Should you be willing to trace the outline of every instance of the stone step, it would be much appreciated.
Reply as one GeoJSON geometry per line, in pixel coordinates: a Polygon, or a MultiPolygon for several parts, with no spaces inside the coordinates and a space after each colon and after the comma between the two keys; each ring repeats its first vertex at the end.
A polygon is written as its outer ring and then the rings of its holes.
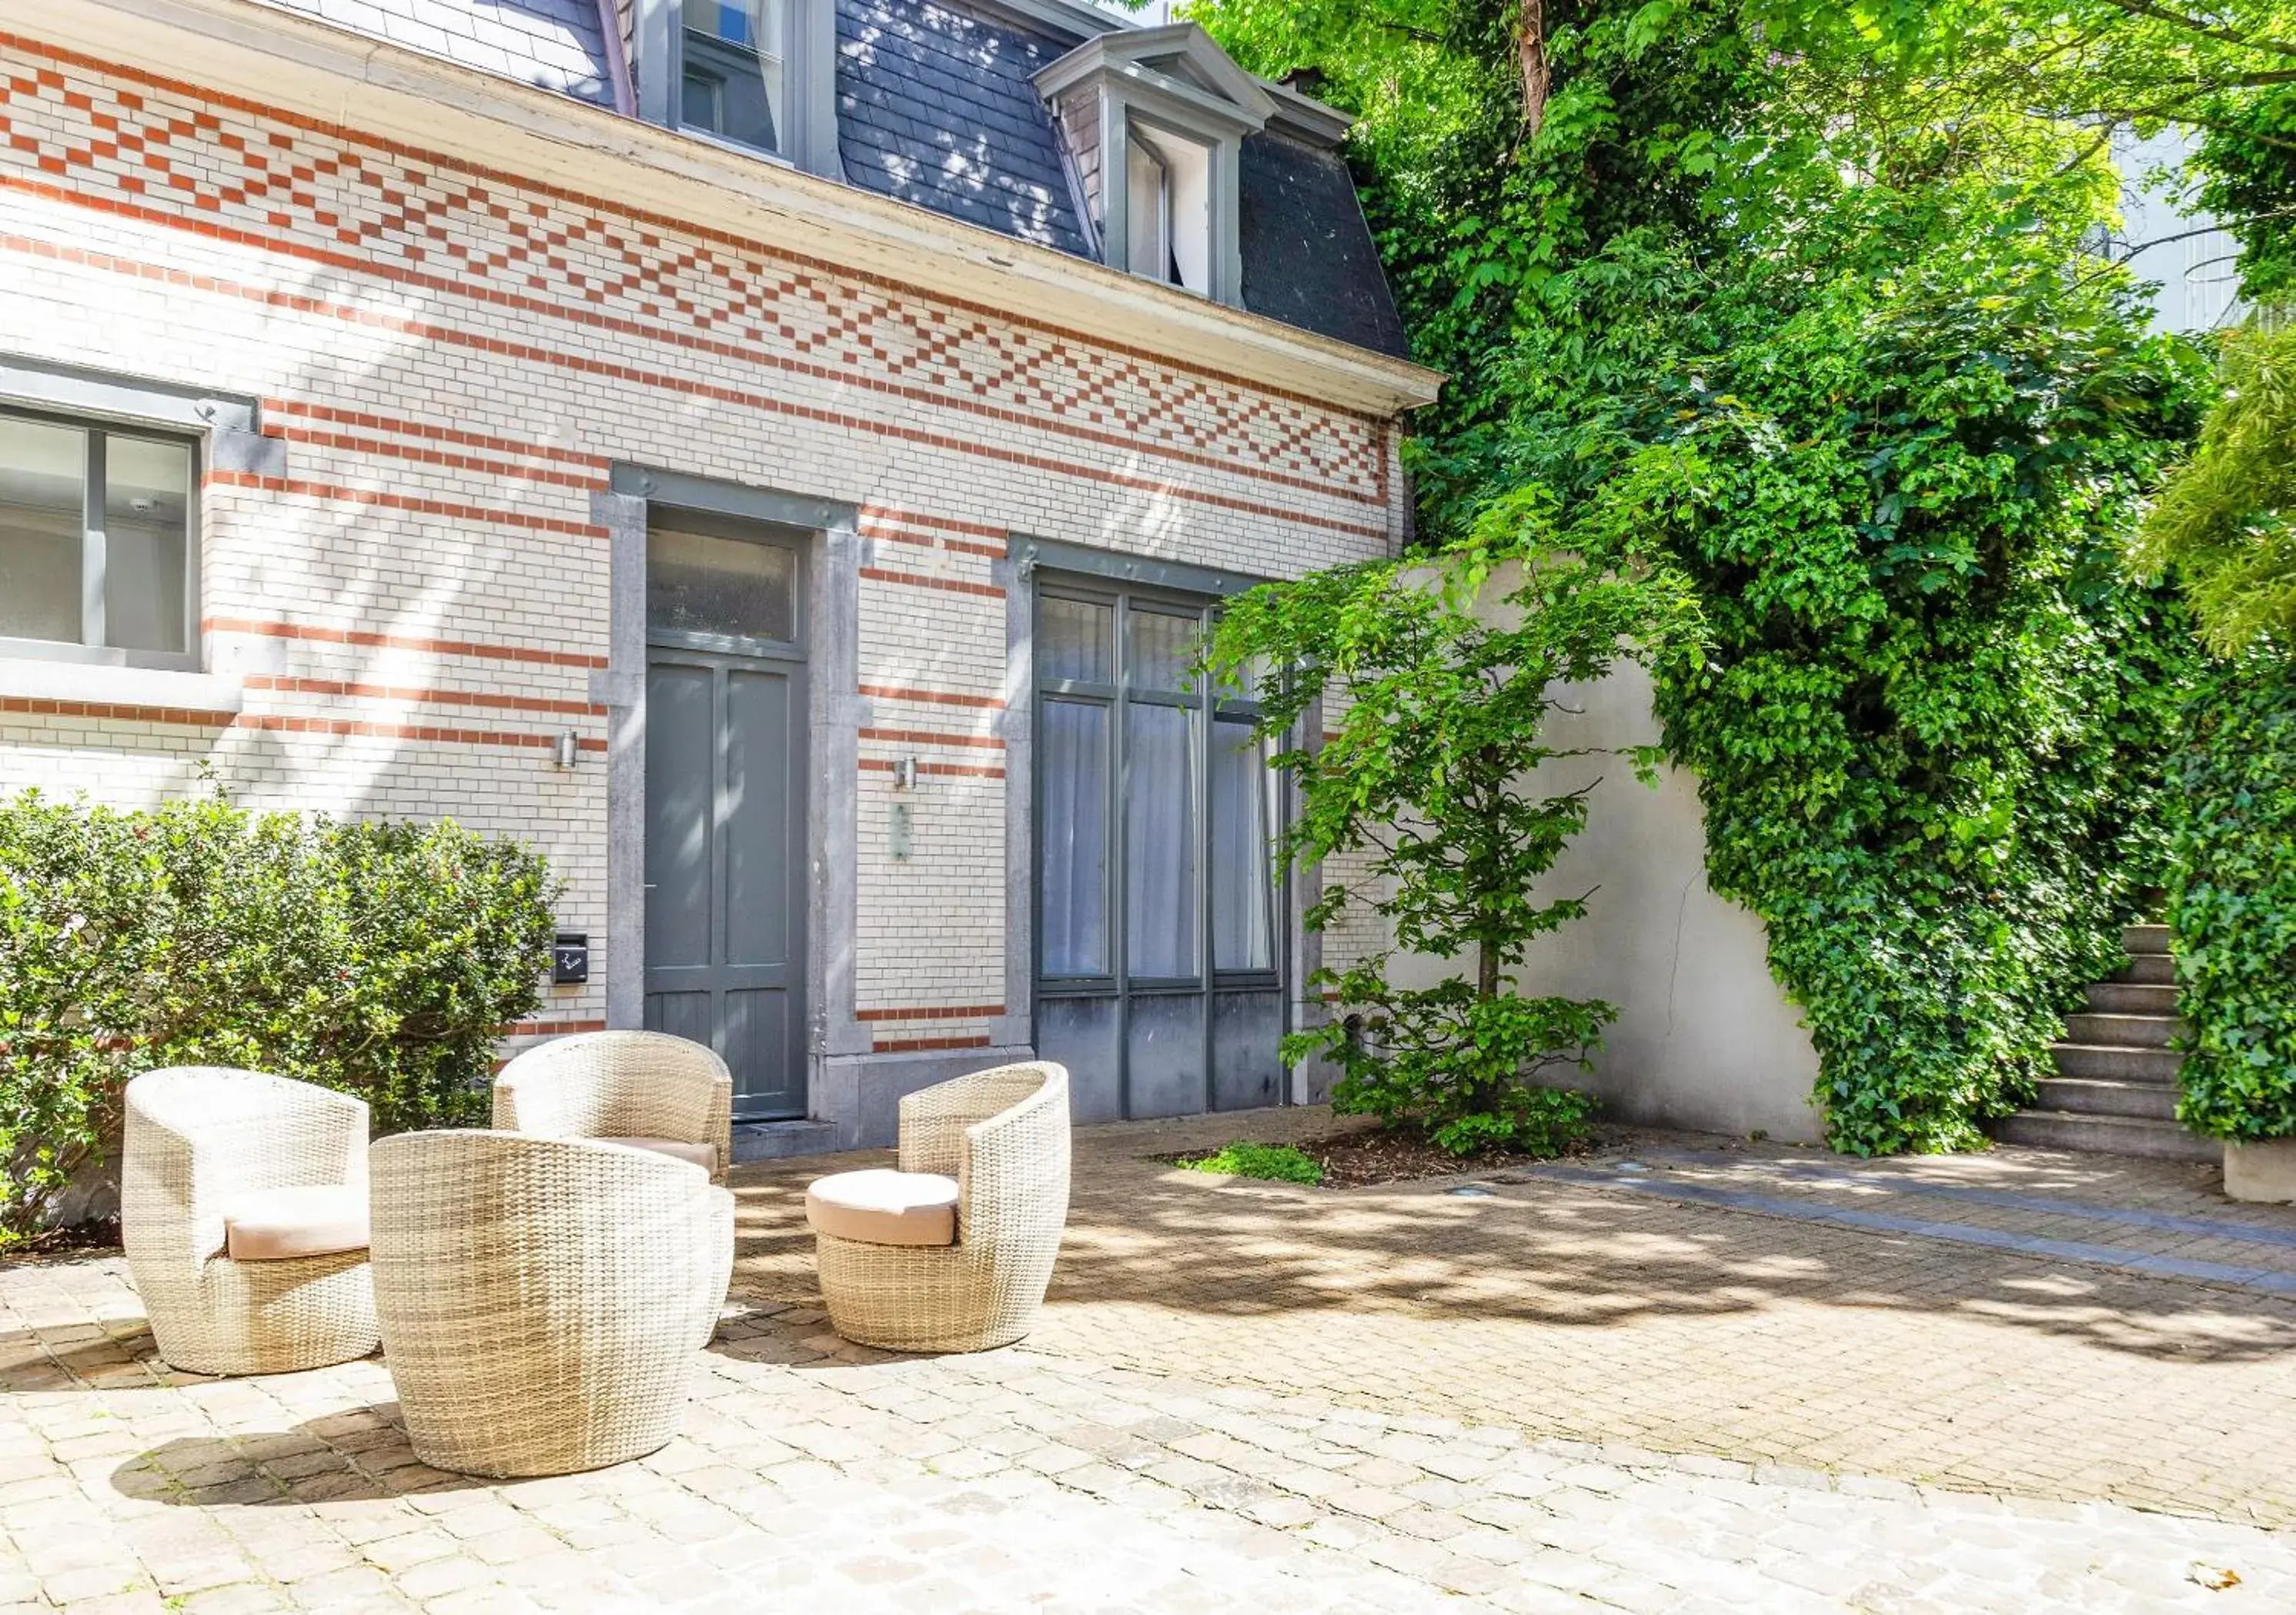
{"type": "Polygon", "coordinates": [[[2148,1014],[2111,1013],[2076,1013],[2066,1016],[2066,1041],[2077,1044],[2133,1048],[2168,1048],[2179,1023],[2171,1017],[2148,1014]]]}
{"type": "Polygon", "coordinates": [[[2163,923],[2130,924],[2123,929],[2123,950],[2133,955],[2167,955],[2170,951],[2168,928],[2163,923]]]}
{"type": "Polygon", "coordinates": [[[2173,1049],[2098,1045],[2065,1042],[2054,1045],[2051,1051],[2059,1073],[2069,1078],[2130,1081],[2148,1081],[2174,1086],[2184,1057],[2173,1049]]]}
{"type": "Polygon", "coordinates": [[[735,1123],[732,1130],[732,1153],[735,1164],[826,1153],[836,1150],[836,1123],[824,1120],[798,1119],[783,1121],[735,1123]]]}
{"type": "Polygon", "coordinates": [[[2042,1078],[2038,1085],[2037,1107],[2046,1111],[2174,1121],[2178,1091],[2174,1086],[2161,1083],[2058,1077],[2042,1078]]]}
{"type": "Polygon", "coordinates": [[[2115,974],[2112,980],[2117,983],[2174,985],[2175,980],[2175,961],[2168,955],[2141,954],[2132,955],[2129,963],[2115,974]]]}
{"type": "Polygon", "coordinates": [[[2172,985],[2113,981],[2093,984],[2087,988],[2087,1009],[2094,1013],[2149,1015],[2174,1019],[2177,999],[2177,988],[2172,985]]]}
{"type": "Polygon", "coordinates": [[[2219,1142],[2192,1134],[2173,1122],[2060,1111],[2026,1110],[2000,1119],[1993,1127],[1994,1136],[2004,1143],[2089,1152],[2212,1162],[2221,1159],[2219,1142]]]}

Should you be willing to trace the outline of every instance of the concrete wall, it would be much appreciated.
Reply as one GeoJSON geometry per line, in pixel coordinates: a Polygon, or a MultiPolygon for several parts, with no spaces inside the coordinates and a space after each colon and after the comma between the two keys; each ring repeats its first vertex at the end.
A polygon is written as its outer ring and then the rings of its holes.
{"type": "MultiPolygon", "coordinates": [[[[1818,1070],[1815,1052],[1793,1007],[1767,971],[1764,926],[1750,911],[1713,893],[1704,879],[1704,822],[1693,775],[1667,769],[1656,791],[1639,783],[1624,758],[1595,756],[1552,763],[1538,776],[1541,789],[1570,790],[1595,779],[1587,828],[1550,873],[1548,894],[1592,893],[1587,916],[1536,942],[1517,978],[1524,992],[1607,999],[1621,1010],[1586,1086],[1603,1098],[1610,1113],[1632,1121],[1811,1143],[1821,1141],[1820,1121],[1810,1097],[1818,1070]]],[[[1578,711],[1556,716],[1551,733],[1558,745],[1617,747],[1657,742],[1647,675],[1628,664],[1597,685],[1573,687],[1564,699],[1578,711]]],[[[1398,958],[1396,980],[1427,985],[1472,962],[1398,958]]]]}

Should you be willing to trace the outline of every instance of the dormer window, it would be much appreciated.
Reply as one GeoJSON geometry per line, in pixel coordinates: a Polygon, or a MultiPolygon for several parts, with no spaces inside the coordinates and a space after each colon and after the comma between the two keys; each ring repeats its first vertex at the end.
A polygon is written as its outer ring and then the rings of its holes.
{"type": "Polygon", "coordinates": [[[1135,122],[1128,129],[1127,266],[1132,273],[1180,286],[1203,296],[1211,294],[1212,151],[1203,144],[1135,122]]]}
{"type": "Polygon", "coordinates": [[[1261,129],[1276,110],[1272,97],[1193,23],[1155,29],[1120,29],[1095,37],[1034,76],[1034,83],[1054,114],[1086,216],[1099,235],[1103,262],[1238,307],[1243,299],[1239,219],[1240,151],[1244,137],[1261,129]]]}
{"type": "Polygon", "coordinates": [[[788,20],[783,0],[683,0],[684,58],[681,112],[684,125],[765,152],[781,153],[786,125],[784,77],[788,20]]]}

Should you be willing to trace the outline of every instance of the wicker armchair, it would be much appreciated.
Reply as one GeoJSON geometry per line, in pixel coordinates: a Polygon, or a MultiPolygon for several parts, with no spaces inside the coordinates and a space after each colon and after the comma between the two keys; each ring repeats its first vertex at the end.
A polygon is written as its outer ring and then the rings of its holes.
{"type": "Polygon", "coordinates": [[[983,1071],[910,1094],[900,1101],[898,1173],[857,1173],[820,1180],[808,1193],[808,1215],[816,1231],[819,1282],[836,1332],[857,1343],[906,1351],[973,1351],[1008,1344],[1029,1333],[1039,1312],[1063,1234],[1070,1185],[1068,1073],[1059,1063],[1034,1062],[983,1071]]]}
{"type": "Polygon", "coordinates": [[[432,1467],[491,1477],[557,1474],[601,1467],[652,1453],[676,1433],[699,1350],[710,1339],[727,1290],[733,1258],[733,1198],[692,1165],[627,1145],[472,1130],[440,1130],[384,1138],[372,1150],[373,1273],[384,1349],[414,1453],[432,1467]]]}
{"type": "Polygon", "coordinates": [[[348,1095],[275,1076],[221,1067],[153,1070],[133,1078],[126,1089],[121,1222],[127,1258],[162,1359],[178,1369],[217,1375],[300,1371],[358,1357],[373,1350],[378,1336],[365,1246],[368,1106],[348,1095]]]}
{"type": "Polygon", "coordinates": [[[603,1139],[654,1150],[702,1164],[714,1183],[723,1184],[731,1163],[731,1078],[725,1062],[705,1045],[655,1031],[616,1030],[565,1036],[521,1053],[505,1064],[493,1085],[493,1127],[545,1137],[603,1139]]]}

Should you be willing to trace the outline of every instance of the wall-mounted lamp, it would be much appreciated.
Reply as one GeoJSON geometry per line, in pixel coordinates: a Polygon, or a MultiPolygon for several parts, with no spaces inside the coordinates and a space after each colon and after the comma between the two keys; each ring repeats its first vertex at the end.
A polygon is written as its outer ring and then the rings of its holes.
{"type": "Polygon", "coordinates": [[[895,790],[905,791],[914,790],[916,785],[918,771],[918,759],[914,757],[898,758],[893,765],[893,785],[895,790]]]}
{"type": "Polygon", "coordinates": [[[555,767],[570,770],[576,767],[578,758],[579,744],[578,734],[570,729],[560,734],[554,743],[553,758],[555,767]]]}

